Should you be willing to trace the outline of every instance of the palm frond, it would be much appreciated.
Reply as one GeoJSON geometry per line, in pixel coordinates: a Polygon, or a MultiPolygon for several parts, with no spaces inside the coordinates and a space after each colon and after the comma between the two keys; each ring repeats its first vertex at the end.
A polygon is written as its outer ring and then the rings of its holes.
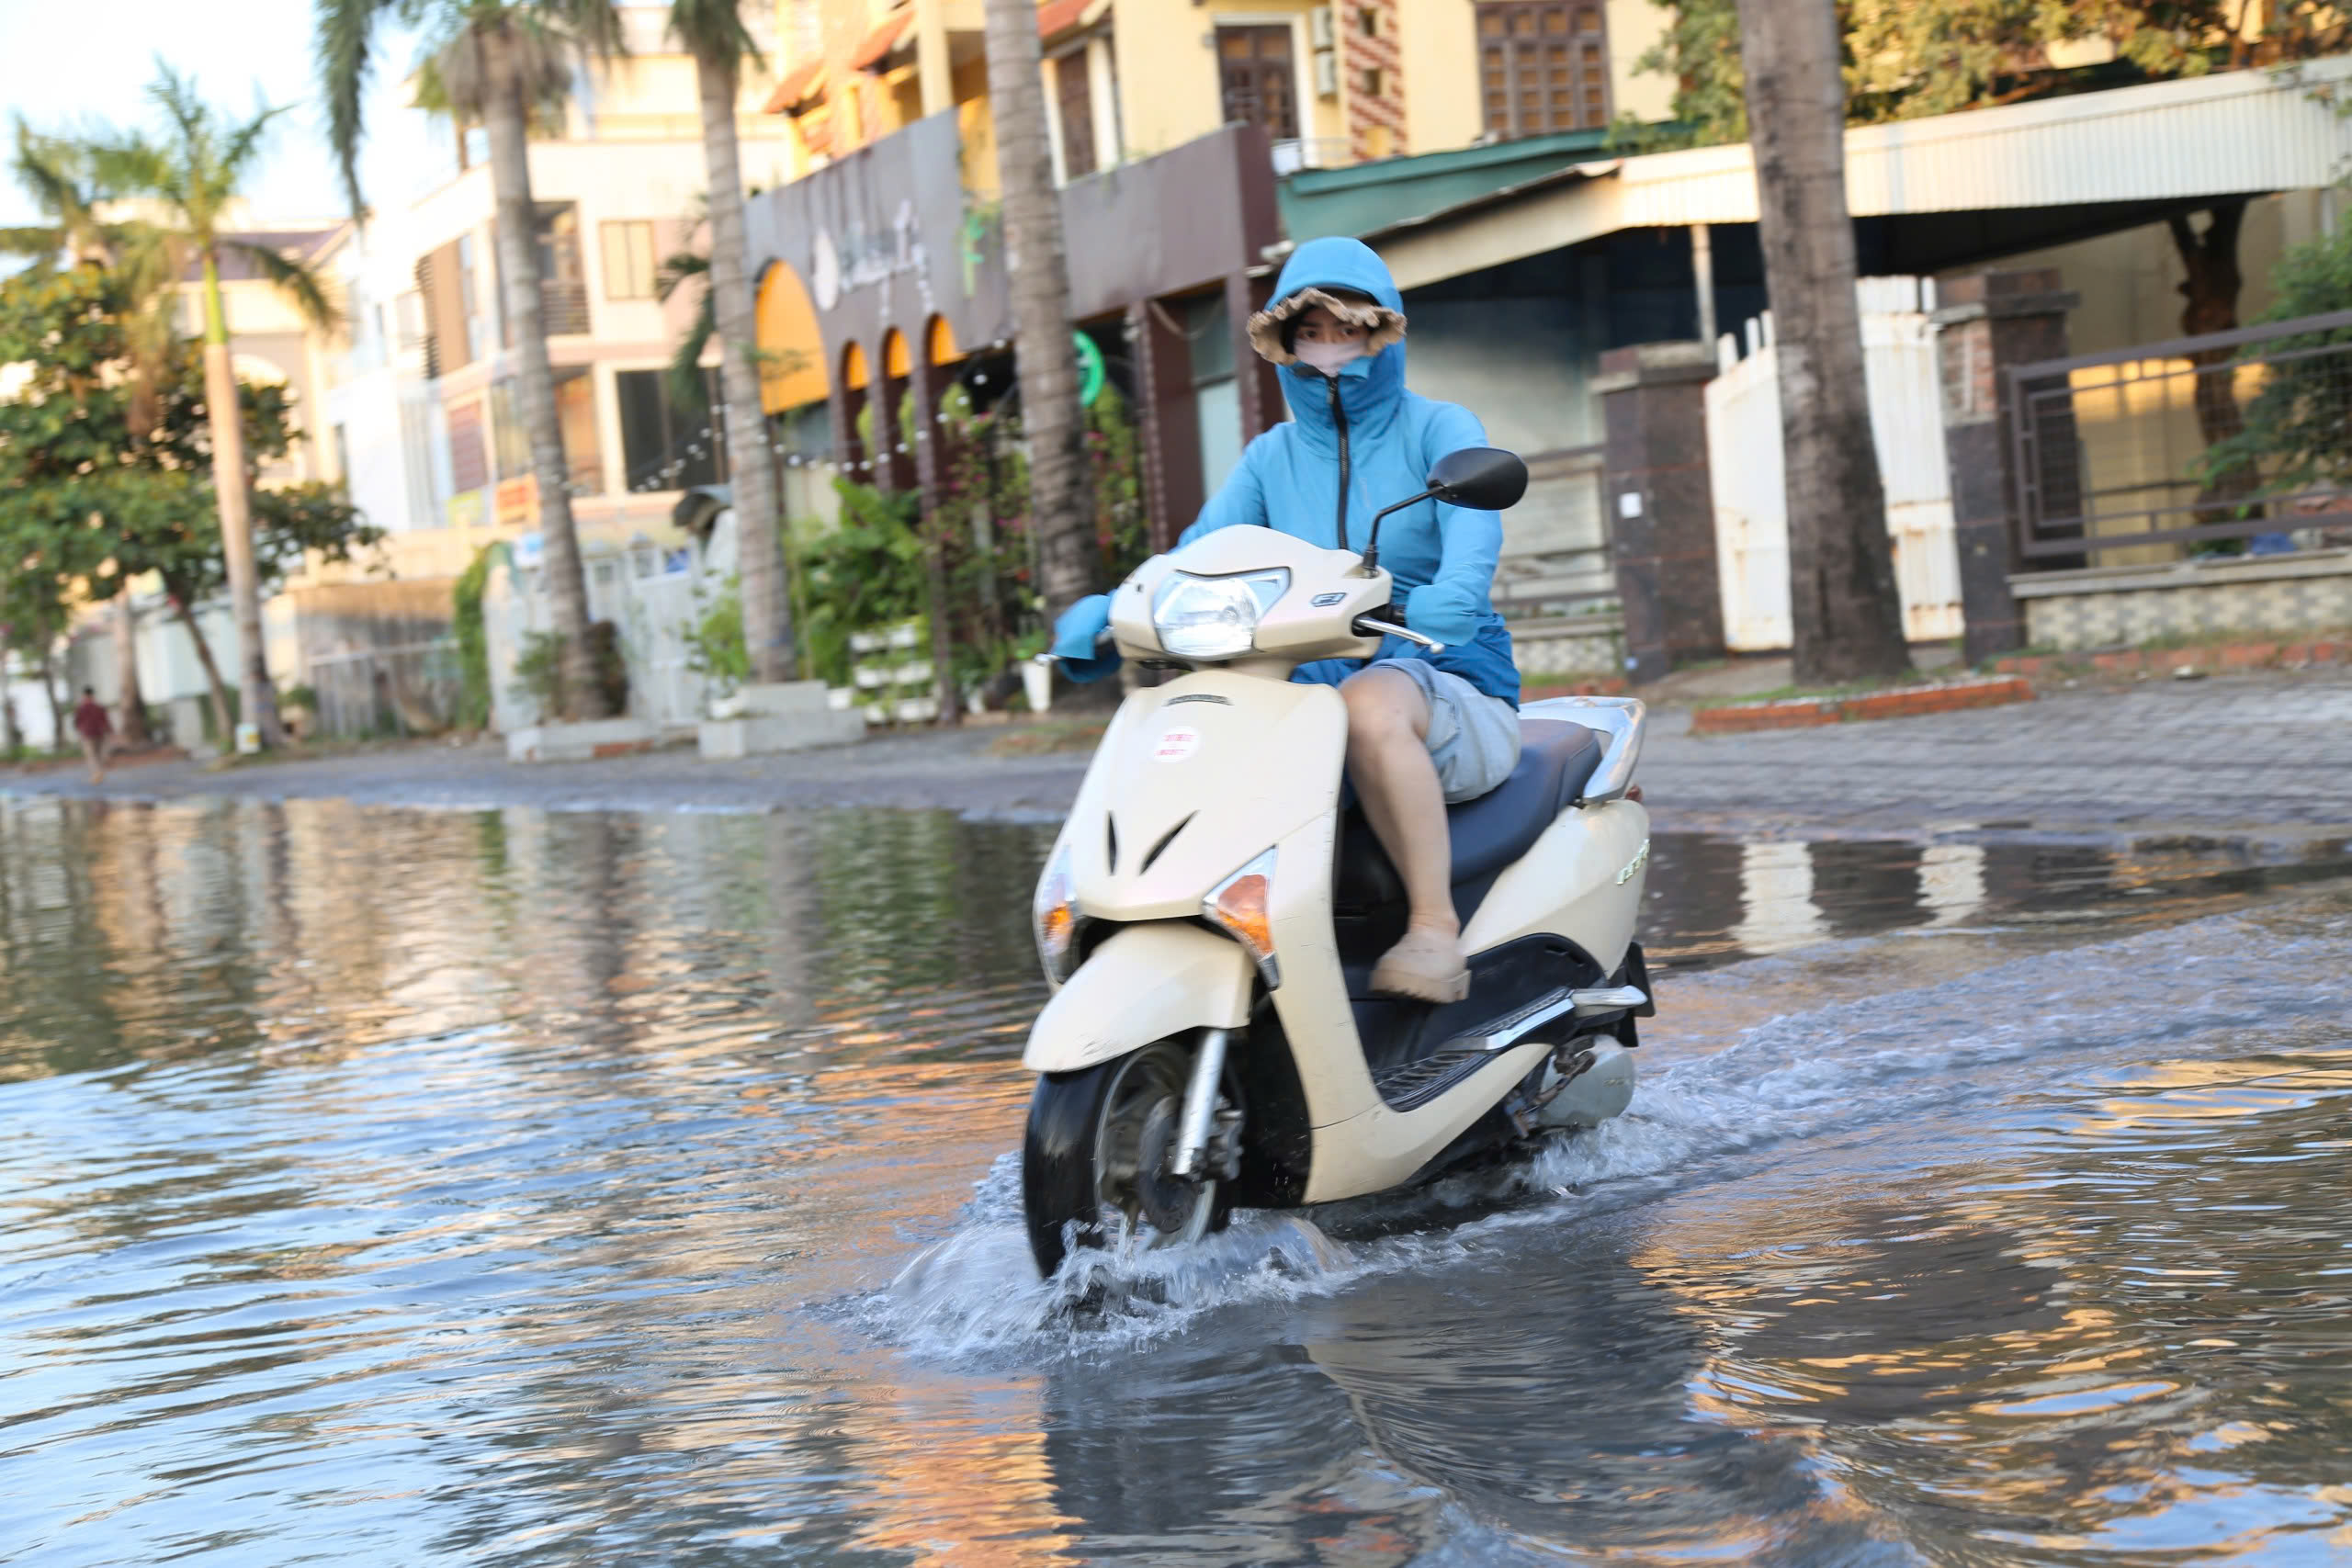
{"type": "Polygon", "coordinates": [[[321,276],[302,260],[266,244],[225,238],[220,241],[222,250],[233,251],[248,259],[269,282],[292,300],[305,319],[316,327],[328,328],[339,323],[342,314],[328,297],[321,276]]]}
{"type": "Polygon", "coordinates": [[[127,227],[119,249],[116,270],[134,305],[175,296],[187,272],[192,251],[188,237],[180,231],[144,224],[127,227]]]}
{"type": "Polygon", "coordinates": [[[526,101],[536,118],[559,110],[570,100],[578,47],[569,35],[529,12],[508,10],[491,19],[465,27],[446,39],[420,65],[416,107],[449,115],[461,123],[482,120],[492,85],[483,44],[487,34],[496,29],[514,50],[526,101]]]}
{"type": "Polygon", "coordinates": [[[707,289],[710,263],[706,255],[688,251],[676,253],[663,260],[658,270],[656,279],[656,299],[665,304],[676,290],[693,280],[702,279],[707,289]]]}
{"type": "Polygon", "coordinates": [[[366,215],[356,166],[362,133],[362,102],[373,71],[371,47],[377,23],[395,7],[392,0],[315,0],[316,25],[313,51],[327,113],[329,137],[355,219],[366,215]]]}
{"type": "Polygon", "coordinates": [[[748,60],[756,69],[766,70],[766,62],[743,18],[741,0],[672,0],[668,25],[670,32],[687,51],[701,59],[738,65],[748,60]]]}
{"type": "Polygon", "coordinates": [[[707,406],[707,381],[700,360],[717,332],[715,299],[706,285],[694,321],[677,343],[665,373],[670,396],[683,408],[699,410],[707,406]]]}
{"type": "Polygon", "coordinates": [[[65,250],[65,235],[61,228],[43,226],[26,226],[0,229],[0,254],[39,261],[54,260],[65,250]]]}
{"type": "Polygon", "coordinates": [[[180,158],[136,133],[116,136],[89,147],[93,171],[101,186],[114,192],[137,192],[156,196],[173,207],[185,206],[189,196],[187,172],[180,158]]]}
{"type": "Polygon", "coordinates": [[[209,161],[214,147],[212,114],[198,95],[192,77],[183,77],[160,52],[155,58],[158,77],[146,90],[150,100],[162,109],[184,152],[186,163],[193,166],[209,161]]]}
{"type": "Polygon", "coordinates": [[[536,18],[543,16],[552,20],[573,42],[576,48],[605,61],[628,56],[627,40],[618,6],[612,0],[538,0],[523,14],[536,18]]]}
{"type": "Polygon", "coordinates": [[[226,193],[232,193],[266,144],[267,137],[278,118],[288,111],[289,106],[258,106],[253,118],[231,130],[220,153],[215,173],[226,193]]]}
{"type": "Polygon", "coordinates": [[[96,166],[92,141],[36,133],[20,116],[14,121],[16,151],[11,161],[12,174],[39,210],[51,219],[50,253],[70,248],[82,253],[105,249],[105,226],[96,220],[96,208],[109,193],[96,166]]]}

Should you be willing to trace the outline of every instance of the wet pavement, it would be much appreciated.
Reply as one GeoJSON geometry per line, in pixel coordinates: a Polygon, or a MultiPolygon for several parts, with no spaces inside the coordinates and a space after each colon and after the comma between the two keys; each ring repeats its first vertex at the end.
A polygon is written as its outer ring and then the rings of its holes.
{"type": "MultiPolygon", "coordinates": [[[[2158,850],[2168,842],[2227,838],[2249,859],[2277,861],[2340,853],[2352,824],[2352,671],[2316,670],[2145,684],[2128,691],[2057,691],[2030,705],[1760,735],[1691,738],[1687,713],[1657,709],[1641,773],[1657,825],[1669,830],[1802,838],[1906,839],[1951,843],[2024,841],[2158,850]]],[[[706,763],[689,749],[575,764],[509,765],[498,745],[426,744],[212,773],[185,762],[123,770],[94,793],[74,768],[0,774],[0,792],[146,800],[331,798],[403,807],[752,812],[826,806],[935,807],[1013,819],[1059,817],[1075,795],[1088,755],[993,756],[1003,728],[882,736],[852,749],[706,763]]]]}
{"type": "Polygon", "coordinates": [[[2352,1219],[2341,1181],[2352,1103],[2352,888],[2323,860],[2257,865],[2232,849],[1660,835],[1645,920],[1662,990],[1632,1112],[1598,1132],[1430,1192],[1238,1222],[1198,1249],[1034,1280],[1016,1222],[1021,1038],[1040,998],[1024,908],[1051,827],[916,811],[791,810],[758,815],[401,811],[325,801],[116,805],[0,799],[0,1561],[28,1563],[1412,1563],[2124,1564],[2352,1561],[2352,1219]]]}

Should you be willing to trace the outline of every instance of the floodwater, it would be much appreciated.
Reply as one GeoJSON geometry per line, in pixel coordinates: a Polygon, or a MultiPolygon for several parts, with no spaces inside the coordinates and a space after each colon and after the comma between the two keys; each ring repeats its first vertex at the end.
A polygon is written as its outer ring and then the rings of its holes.
{"type": "Polygon", "coordinates": [[[15,1563],[1825,1564],[2352,1562],[2352,893],[2194,848],[2136,862],[2082,848],[1659,840],[1648,926],[1662,996],[1628,1117],[1497,1173],[1301,1218],[1250,1214],[1201,1247],[1036,1283],[1015,1220],[1023,1032],[1039,998],[1024,907],[1049,829],[852,810],[761,817],[401,813],[324,802],[134,807],[0,800],[0,1560],[15,1563]]]}

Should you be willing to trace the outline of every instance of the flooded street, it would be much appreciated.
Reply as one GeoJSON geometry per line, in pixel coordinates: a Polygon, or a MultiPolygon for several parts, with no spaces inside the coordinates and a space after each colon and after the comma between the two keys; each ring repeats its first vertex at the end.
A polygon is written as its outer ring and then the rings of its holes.
{"type": "Polygon", "coordinates": [[[13,1563],[1690,1564],[2332,1564],[2352,1557],[2352,886],[2331,865],[2249,866],[2210,846],[2138,858],[2067,845],[1657,839],[1645,935],[1661,989],[1629,1115],[1508,1169],[1304,1216],[1247,1215],[1198,1248],[1035,1281],[1017,1217],[1023,1037],[1042,997],[1026,908],[1053,827],[848,808],[754,815],[402,811],[321,800],[123,807],[0,799],[0,1560],[13,1563]]]}

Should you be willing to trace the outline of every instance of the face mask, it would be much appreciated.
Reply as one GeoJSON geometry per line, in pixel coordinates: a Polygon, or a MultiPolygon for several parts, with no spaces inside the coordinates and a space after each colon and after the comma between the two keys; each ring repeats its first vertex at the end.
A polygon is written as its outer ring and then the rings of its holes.
{"type": "Polygon", "coordinates": [[[1299,342],[1295,346],[1295,353],[1300,361],[1324,376],[1336,377],[1345,366],[1363,355],[1363,343],[1361,339],[1332,342],[1299,342]]]}

